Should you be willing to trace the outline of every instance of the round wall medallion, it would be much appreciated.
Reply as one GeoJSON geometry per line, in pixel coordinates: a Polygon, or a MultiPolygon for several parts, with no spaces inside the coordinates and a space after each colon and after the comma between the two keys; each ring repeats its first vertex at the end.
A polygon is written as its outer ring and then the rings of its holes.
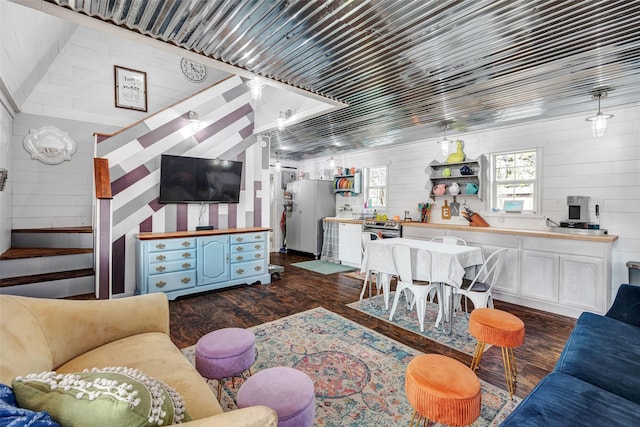
{"type": "Polygon", "coordinates": [[[52,126],[44,126],[38,129],[30,129],[30,134],[26,136],[23,142],[23,146],[31,155],[31,159],[36,159],[46,164],[59,164],[66,160],[71,160],[71,156],[76,152],[76,143],[70,138],[68,134],[57,128],[52,126]]]}
{"type": "Polygon", "coordinates": [[[191,81],[197,83],[204,81],[206,77],[206,67],[204,64],[185,58],[181,59],[180,67],[181,71],[186,78],[191,81]]]}

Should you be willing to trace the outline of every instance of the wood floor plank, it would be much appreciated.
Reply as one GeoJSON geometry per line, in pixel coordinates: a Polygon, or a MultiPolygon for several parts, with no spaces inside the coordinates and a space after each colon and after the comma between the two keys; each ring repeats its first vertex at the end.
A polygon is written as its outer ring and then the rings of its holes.
{"type": "MultiPolygon", "coordinates": [[[[243,286],[184,297],[170,303],[171,327],[171,338],[180,348],[195,344],[201,336],[213,330],[226,327],[249,327],[320,306],[423,352],[443,354],[469,364],[472,357],[345,306],[359,298],[362,281],[348,277],[343,273],[324,275],[295,267],[292,263],[313,259],[304,255],[271,253],[271,263],[285,266],[282,278],[267,285],[243,286]]],[[[495,307],[508,311],[522,319],[525,324],[526,335],[524,345],[515,350],[519,375],[516,387],[516,396],[525,397],[541,379],[552,370],[575,323],[574,319],[497,301],[495,307]]],[[[495,347],[487,350],[477,373],[479,377],[501,388],[506,388],[500,349],[495,347]]]]}

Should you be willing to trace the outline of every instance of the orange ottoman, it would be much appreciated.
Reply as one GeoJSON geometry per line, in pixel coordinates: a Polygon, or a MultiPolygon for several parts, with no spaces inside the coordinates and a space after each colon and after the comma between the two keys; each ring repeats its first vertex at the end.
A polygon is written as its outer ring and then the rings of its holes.
{"type": "Polygon", "coordinates": [[[475,337],[478,341],[471,364],[471,369],[475,371],[478,367],[482,357],[484,350],[485,343],[501,347],[504,367],[505,376],[510,398],[512,397],[517,376],[517,372],[515,358],[513,352],[513,348],[518,347],[524,343],[525,329],[523,321],[517,317],[507,312],[501,310],[490,308],[479,308],[472,311],[469,320],[469,330],[471,335],[475,337]]]}
{"type": "Polygon", "coordinates": [[[405,380],[405,388],[407,397],[414,410],[410,426],[413,425],[417,413],[417,426],[423,417],[426,418],[425,426],[429,420],[452,426],[459,426],[470,425],[479,417],[481,410],[481,392],[480,383],[476,375],[470,368],[454,359],[438,354],[426,354],[414,358],[408,365],[405,380]]]}

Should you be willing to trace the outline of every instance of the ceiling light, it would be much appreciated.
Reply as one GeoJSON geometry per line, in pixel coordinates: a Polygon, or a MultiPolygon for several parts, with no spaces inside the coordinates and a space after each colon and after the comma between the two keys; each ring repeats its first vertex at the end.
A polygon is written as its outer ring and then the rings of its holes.
{"type": "Polygon", "coordinates": [[[605,88],[597,88],[592,91],[592,99],[597,99],[598,103],[598,110],[596,115],[587,118],[584,120],[592,122],[592,133],[594,138],[599,138],[605,135],[607,130],[607,120],[615,116],[609,114],[605,114],[601,112],[601,99],[607,97],[607,94],[610,89],[607,87],[605,88]]]}
{"type": "Polygon", "coordinates": [[[286,126],[286,121],[291,117],[292,113],[293,112],[289,109],[285,112],[280,110],[280,114],[276,121],[278,131],[282,132],[283,131],[285,130],[286,126]]]}
{"type": "Polygon", "coordinates": [[[436,141],[440,144],[441,148],[441,152],[444,156],[448,155],[449,151],[449,144],[454,141],[447,139],[446,132],[448,127],[455,121],[453,120],[442,120],[440,124],[441,128],[443,131],[443,139],[438,141],[436,141]]]}
{"type": "Polygon", "coordinates": [[[251,90],[251,95],[252,99],[256,101],[260,101],[262,97],[263,89],[266,85],[257,77],[253,79],[246,82],[246,84],[251,90]]]}

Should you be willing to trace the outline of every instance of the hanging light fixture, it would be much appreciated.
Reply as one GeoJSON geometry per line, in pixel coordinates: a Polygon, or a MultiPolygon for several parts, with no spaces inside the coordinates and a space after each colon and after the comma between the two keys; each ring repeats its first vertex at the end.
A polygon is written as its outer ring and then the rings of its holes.
{"type": "Polygon", "coordinates": [[[592,99],[596,100],[597,98],[598,104],[598,109],[597,114],[594,115],[585,119],[587,121],[592,121],[592,131],[593,137],[598,138],[603,137],[606,133],[608,124],[607,120],[615,116],[611,114],[605,114],[601,112],[601,99],[607,97],[607,94],[610,89],[607,87],[602,88],[597,88],[592,91],[592,99]]]}
{"type": "Polygon", "coordinates": [[[277,160],[275,163],[275,170],[276,172],[280,172],[282,168],[282,164],[281,161],[277,160]]]}
{"type": "Polygon", "coordinates": [[[441,124],[441,128],[443,131],[443,139],[438,141],[436,141],[440,144],[441,148],[441,152],[444,156],[448,155],[449,151],[449,144],[454,141],[447,139],[446,133],[448,128],[454,121],[455,120],[442,120],[440,126],[441,124]]]}
{"type": "Polygon", "coordinates": [[[278,131],[282,132],[285,130],[286,126],[286,121],[291,117],[292,113],[292,112],[289,108],[286,112],[284,111],[280,111],[280,114],[276,121],[278,131]]]}
{"type": "Polygon", "coordinates": [[[246,84],[251,90],[251,95],[252,99],[256,101],[260,101],[262,97],[263,89],[266,85],[257,77],[253,79],[246,82],[246,84]]]}
{"type": "Polygon", "coordinates": [[[328,160],[330,167],[330,168],[334,169],[336,166],[336,160],[332,157],[328,160]]]}

